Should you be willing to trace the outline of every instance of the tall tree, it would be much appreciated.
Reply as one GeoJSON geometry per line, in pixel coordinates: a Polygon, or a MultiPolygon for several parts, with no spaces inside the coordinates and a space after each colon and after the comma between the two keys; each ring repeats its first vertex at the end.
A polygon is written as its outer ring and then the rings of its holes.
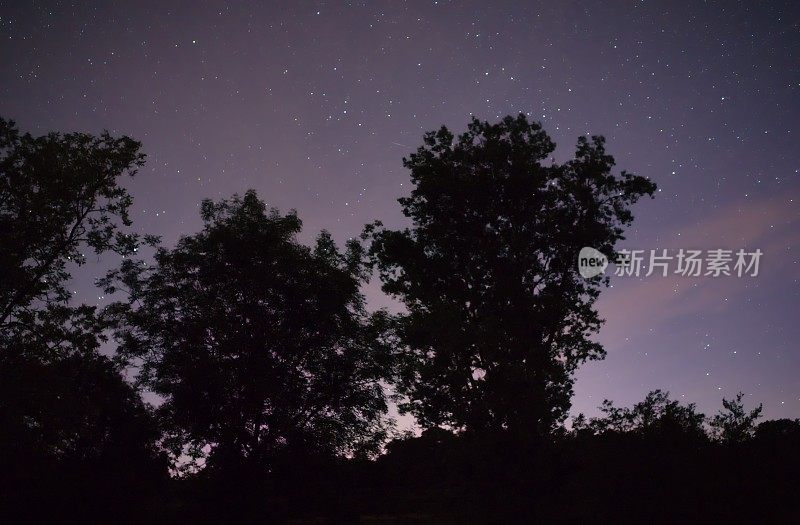
{"type": "Polygon", "coordinates": [[[137,235],[123,230],[131,224],[128,214],[132,199],[120,182],[122,175],[133,176],[144,161],[139,143],[128,137],[115,138],[107,133],[97,136],[81,133],[52,133],[39,137],[20,133],[13,122],[0,118],[0,243],[3,247],[0,257],[0,328],[5,335],[33,329],[36,324],[48,322],[49,317],[42,309],[48,305],[68,303],[70,294],[65,286],[70,276],[68,270],[70,264],[82,265],[85,260],[84,251],[87,247],[98,253],[112,251],[122,255],[131,255],[140,240],[137,235]]]}
{"type": "Polygon", "coordinates": [[[398,200],[413,226],[402,230],[389,230],[376,223],[364,232],[372,241],[370,252],[379,270],[385,292],[402,300],[408,311],[399,318],[399,336],[406,351],[404,371],[398,390],[408,398],[401,408],[414,414],[424,427],[443,425],[459,429],[484,430],[514,428],[523,432],[545,432],[564,417],[569,405],[573,372],[582,361],[604,357],[604,349],[591,338],[602,322],[593,306],[605,278],[582,279],[576,265],[579,248],[589,245],[610,255],[632,219],[630,208],[642,195],[652,195],[656,186],[644,177],[611,172],[615,160],[605,152],[603,137],[580,138],[574,158],[563,164],[545,163],[555,146],[543,129],[520,114],[493,125],[473,118],[466,132],[457,138],[445,127],[425,135],[423,145],[404,162],[415,188],[409,197],[398,200]]]}
{"type": "MultiPolygon", "coordinates": [[[[106,133],[96,136],[80,133],[52,133],[39,137],[20,133],[13,122],[0,118],[0,343],[0,459],[2,511],[64,511],[77,512],[89,492],[103,499],[111,493],[131,495],[134,488],[158,482],[166,469],[156,445],[158,429],[148,407],[124,379],[116,363],[98,352],[108,326],[97,314],[95,307],[73,304],[68,290],[70,265],[84,263],[84,251],[111,252],[126,256],[134,251],[142,239],[128,232],[131,198],[119,181],[125,175],[133,175],[144,160],[139,143],[127,137],[115,138],[106,133]]],[[[99,511],[105,504],[96,501],[88,511],[99,511]]]]}
{"type": "Polygon", "coordinates": [[[386,401],[379,380],[385,375],[389,352],[381,339],[383,314],[367,315],[359,286],[366,278],[363,249],[357,241],[348,242],[346,252],[339,251],[328,233],[321,233],[312,249],[296,241],[302,223],[295,213],[284,215],[268,210],[252,190],[240,197],[202,204],[203,231],[181,239],[173,250],[158,249],[154,265],[147,266],[128,260],[106,280],[109,293],[125,286],[130,302],[117,304],[110,310],[119,320],[118,333],[122,355],[141,363],[140,382],[166,399],[159,409],[169,429],[178,453],[210,449],[210,464],[245,464],[269,467],[278,456],[291,449],[328,454],[355,452],[373,445],[385,430],[386,401]]]}

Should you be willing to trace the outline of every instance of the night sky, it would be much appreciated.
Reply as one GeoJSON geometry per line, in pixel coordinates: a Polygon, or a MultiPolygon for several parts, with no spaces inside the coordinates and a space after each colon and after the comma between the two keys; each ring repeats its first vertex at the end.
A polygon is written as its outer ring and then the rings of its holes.
{"type": "MultiPolygon", "coordinates": [[[[364,224],[379,218],[391,227],[404,224],[396,198],[409,191],[409,175],[400,160],[420,144],[423,132],[443,125],[463,131],[471,115],[490,120],[522,112],[541,122],[559,146],[555,159],[568,159],[580,134],[604,134],[620,168],[655,179],[660,188],[655,200],[645,199],[635,208],[637,219],[621,247],[645,249],[759,249],[764,252],[758,277],[620,277],[603,293],[599,307],[607,322],[599,336],[609,352],[605,360],[584,365],[578,375],[573,411],[592,411],[604,397],[628,405],[658,387],[710,414],[719,410],[722,398],[743,390],[750,405],[763,401],[767,418],[800,417],[800,153],[800,4],[793,2],[575,2],[356,2],[238,3],[230,8],[210,3],[160,2],[108,2],[101,6],[38,2],[0,2],[0,114],[36,135],[52,130],[124,133],[142,141],[148,164],[128,185],[135,199],[134,222],[140,231],[162,235],[166,245],[199,229],[198,202],[255,188],[270,205],[297,210],[305,224],[304,241],[327,227],[339,241],[359,234],[364,224]]],[[[108,302],[91,284],[103,266],[114,261],[93,261],[75,277],[76,300],[102,305],[108,302]]],[[[366,291],[372,307],[394,306],[373,283],[366,291]]]]}

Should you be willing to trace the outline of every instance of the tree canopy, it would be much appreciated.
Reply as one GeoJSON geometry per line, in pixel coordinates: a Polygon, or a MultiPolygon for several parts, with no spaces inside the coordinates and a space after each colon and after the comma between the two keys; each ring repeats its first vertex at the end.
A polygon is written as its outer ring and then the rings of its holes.
{"type": "Polygon", "coordinates": [[[137,142],[123,136],[52,133],[39,138],[19,133],[11,121],[0,122],[0,266],[0,521],[67,522],[314,522],[351,523],[366,515],[392,520],[412,508],[436,523],[582,522],[797,521],[800,421],[787,419],[757,423],[763,407],[746,410],[741,392],[711,419],[657,389],[629,408],[604,401],[598,417],[573,419],[571,432],[564,423],[576,368],[605,354],[594,338],[602,322],[594,305],[608,277],[582,278],[576,265],[579,249],[589,245],[611,256],[632,219],[631,206],[656,188],[647,178],[615,172],[602,137],[580,138],[573,158],[561,164],[548,159],[556,147],[540,127],[520,115],[492,124],[474,120],[458,138],[444,128],[426,135],[422,146],[405,161],[415,187],[400,202],[411,227],[392,231],[375,222],[363,231],[368,248],[352,238],[341,249],[324,230],[308,245],[299,241],[303,225],[296,213],[269,209],[254,191],[201,205],[202,230],[157,249],[151,261],[133,257],[139,245],[158,241],[129,232],[131,200],[121,181],[144,162],[137,142]],[[103,309],[76,302],[69,292],[71,264],[83,264],[87,250],[122,256],[99,284],[116,302],[103,309]],[[385,291],[405,303],[402,313],[369,312],[362,290],[377,266],[385,291]],[[393,388],[400,394],[401,410],[415,415],[423,429],[396,439],[387,401],[393,388]]]}
{"type": "Polygon", "coordinates": [[[756,431],[756,426],[755,422],[761,417],[763,406],[760,404],[751,411],[747,411],[744,406],[743,400],[744,394],[740,391],[734,399],[723,399],[723,409],[718,412],[713,418],[710,423],[715,437],[724,443],[733,444],[743,443],[753,438],[756,431]]]}
{"type": "Polygon", "coordinates": [[[669,439],[684,438],[702,440],[706,438],[704,424],[706,419],[704,414],[697,411],[695,404],[682,405],[679,401],[670,399],[668,391],[655,390],[648,393],[643,401],[636,403],[631,408],[615,406],[611,400],[605,400],[600,408],[602,416],[588,419],[581,413],[573,422],[573,431],[579,434],[588,432],[600,435],[609,433],[628,434],[669,439]]]}
{"type": "Polygon", "coordinates": [[[13,122],[0,118],[0,244],[3,248],[0,258],[0,326],[6,336],[49,320],[41,307],[69,301],[71,293],[64,287],[69,278],[69,264],[82,264],[85,260],[84,250],[88,248],[98,252],[111,251],[127,256],[135,250],[140,240],[136,234],[123,230],[131,224],[128,211],[133,200],[119,181],[123,175],[133,176],[144,161],[139,143],[128,137],[115,138],[106,132],[98,136],[81,133],[52,133],[39,137],[20,133],[13,122]]]}
{"type": "Polygon", "coordinates": [[[152,266],[129,260],[104,281],[109,294],[124,286],[130,297],[108,310],[116,317],[120,354],[140,366],[139,383],[165,398],[158,412],[163,416],[177,453],[209,451],[211,464],[245,460],[267,468],[278,454],[293,450],[336,455],[374,449],[386,431],[386,400],[379,381],[387,375],[390,351],[381,337],[384,314],[367,315],[359,287],[367,277],[362,248],[357,241],[349,241],[345,251],[339,251],[328,233],[319,234],[312,249],[295,240],[302,226],[297,214],[269,211],[253,190],[242,196],[219,202],[203,201],[201,214],[205,224],[202,232],[181,238],[174,249],[159,248],[152,266]]]}
{"type": "Polygon", "coordinates": [[[413,414],[424,427],[443,425],[458,429],[488,430],[515,429],[521,432],[545,433],[565,417],[571,395],[572,374],[582,361],[604,357],[603,347],[591,338],[602,322],[593,306],[605,278],[584,279],[577,272],[577,253],[588,245],[610,255],[633,218],[630,208],[642,195],[652,195],[656,185],[645,178],[624,172],[613,174],[614,159],[606,153],[603,137],[580,138],[573,159],[561,164],[546,161],[556,146],[541,127],[521,115],[493,124],[473,119],[466,132],[456,137],[445,127],[425,135],[423,145],[405,161],[414,187],[409,197],[399,199],[404,213],[412,222],[410,229],[390,230],[377,223],[368,227],[364,235],[372,240],[370,253],[379,270],[385,292],[403,301],[407,311],[398,318],[398,335],[404,350],[399,391],[407,397],[402,409],[413,414]]]}
{"type": "MultiPolygon", "coordinates": [[[[58,513],[59,504],[75,510],[79,490],[93,491],[98,498],[119,504],[149,485],[155,489],[164,476],[166,463],[157,446],[159,430],[149,408],[142,401],[138,391],[124,380],[119,365],[99,351],[109,326],[92,306],[75,303],[68,289],[71,265],[83,265],[86,251],[111,252],[125,256],[132,254],[143,239],[128,231],[131,197],[120,183],[123,176],[133,175],[144,160],[139,143],[125,136],[50,133],[40,137],[20,133],[13,122],[0,118],[0,331],[0,463],[0,507],[25,507],[28,513],[58,513]],[[48,505],[26,502],[29,487],[36,487],[36,497],[48,505]]],[[[95,503],[93,510],[103,509],[106,502],[95,503]]]]}

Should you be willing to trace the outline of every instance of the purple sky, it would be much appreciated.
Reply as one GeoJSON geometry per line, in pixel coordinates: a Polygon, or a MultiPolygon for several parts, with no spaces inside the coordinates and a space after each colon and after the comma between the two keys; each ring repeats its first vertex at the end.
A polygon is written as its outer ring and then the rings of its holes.
{"type": "MultiPolygon", "coordinates": [[[[620,168],[653,178],[661,187],[656,199],[636,206],[637,219],[624,248],[762,249],[760,273],[756,278],[621,277],[601,296],[600,311],[608,320],[600,336],[608,351],[607,360],[583,366],[576,387],[575,410],[591,411],[605,396],[625,405],[640,400],[649,389],[661,388],[711,414],[721,406],[721,398],[744,390],[750,403],[764,402],[766,417],[800,417],[800,264],[798,123],[800,116],[800,4],[789,2],[740,3],[728,2],[499,2],[299,2],[286,5],[244,1],[229,9],[206,2],[106,2],[104,7],[52,2],[0,3],[0,113],[36,135],[51,130],[127,133],[143,142],[149,163],[129,185],[135,198],[134,221],[142,231],[161,234],[167,244],[199,228],[198,203],[204,197],[219,198],[254,187],[271,205],[299,210],[307,239],[325,227],[339,240],[359,234],[364,223],[380,218],[390,225],[403,224],[396,198],[410,189],[401,159],[420,144],[422,132],[445,124],[455,131],[463,130],[471,114],[490,120],[522,111],[541,123],[559,145],[557,159],[568,158],[579,134],[604,134],[620,168]]],[[[74,283],[79,301],[103,304],[91,282],[99,267],[93,263],[74,283]]],[[[367,291],[373,307],[390,304],[373,285],[367,291]]]]}

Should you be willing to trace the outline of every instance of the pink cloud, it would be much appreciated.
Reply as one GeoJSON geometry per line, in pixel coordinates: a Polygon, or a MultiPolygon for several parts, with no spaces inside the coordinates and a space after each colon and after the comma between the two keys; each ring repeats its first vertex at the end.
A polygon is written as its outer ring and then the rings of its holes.
{"type": "Polygon", "coordinates": [[[707,220],[662,232],[655,237],[662,240],[654,246],[622,246],[627,248],[644,249],[646,257],[650,249],[668,249],[671,256],[679,248],[708,250],[717,248],[754,250],[761,249],[760,271],[758,277],[693,277],[652,275],[638,279],[634,277],[612,277],[613,288],[604,292],[599,302],[600,313],[608,320],[600,335],[606,344],[616,342],[659,325],[675,317],[703,312],[720,313],[747,288],[748,280],[794,279],[800,270],[792,255],[800,244],[800,235],[796,227],[798,213],[795,205],[788,201],[764,200],[757,202],[747,202],[726,207],[711,215],[707,220]]]}

